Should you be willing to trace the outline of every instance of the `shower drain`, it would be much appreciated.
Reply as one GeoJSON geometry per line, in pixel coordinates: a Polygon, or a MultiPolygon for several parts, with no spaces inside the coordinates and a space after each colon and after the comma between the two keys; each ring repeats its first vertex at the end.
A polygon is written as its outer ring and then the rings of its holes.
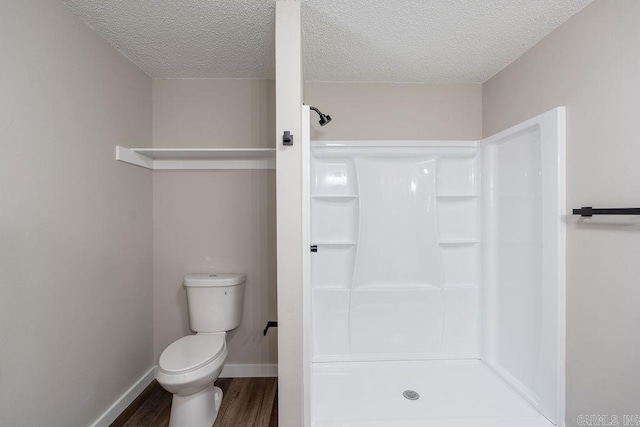
{"type": "Polygon", "coordinates": [[[403,393],[403,397],[404,397],[409,400],[417,400],[421,397],[420,396],[416,391],[412,390],[405,390],[403,393]]]}

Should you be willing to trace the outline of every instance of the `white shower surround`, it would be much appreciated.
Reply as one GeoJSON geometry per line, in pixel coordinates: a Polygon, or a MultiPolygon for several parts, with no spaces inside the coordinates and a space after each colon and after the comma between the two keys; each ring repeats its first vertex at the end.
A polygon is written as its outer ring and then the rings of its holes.
{"type": "Polygon", "coordinates": [[[307,425],[315,427],[444,425],[472,427],[501,425],[541,426],[564,425],[564,108],[558,108],[482,141],[315,141],[303,159],[310,177],[304,190],[309,201],[303,251],[316,244],[318,250],[305,259],[305,372],[307,425]],[[401,398],[402,390],[418,386],[423,399],[414,403],[401,398]],[[432,397],[447,395],[458,402],[451,405],[436,404],[432,397]],[[463,397],[461,386],[470,392],[463,397]],[[343,400],[353,405],[338,405],[343,400]]]}
{"type": "Polygon", "coordinates": [[[316,143],[312,149],[311,212],[311,241],[319,249],[311,258],[313,339],[313,361],[440,359],[477,357],[479,348],[478,330],[480,237],[477,174],[478,155],[477,142],[460,143],[450,147],[441,142],[430,146],[423,143],[380,143],[360,142],[361,146],[345,143],[316,143]]]}

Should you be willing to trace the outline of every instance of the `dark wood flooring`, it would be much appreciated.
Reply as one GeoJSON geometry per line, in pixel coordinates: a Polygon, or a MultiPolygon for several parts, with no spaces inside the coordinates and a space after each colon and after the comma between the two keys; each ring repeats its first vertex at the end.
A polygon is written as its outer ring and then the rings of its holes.
{"type": "MultiPolygon", "coordinates": [[[[277,378],[219,378],[215,384],[223,390],[223,401],[215,423],[213,427],[277,427],[277,378]]],[[[112,423],[110,427],[131,427],[135,426],[156,427],[168,427],[172,395],[164,389],[154,380],[128,408],[112,423]]]]}

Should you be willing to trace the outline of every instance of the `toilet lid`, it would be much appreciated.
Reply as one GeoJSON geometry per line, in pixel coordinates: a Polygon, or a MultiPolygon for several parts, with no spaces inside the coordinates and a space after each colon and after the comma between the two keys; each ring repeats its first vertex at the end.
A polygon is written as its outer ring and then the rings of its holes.
{"type": "Polygon", "coordinates": [[[160,356],[159,363],[159,368],[164,372],[173,374],[193,370],[205,365],[212,361],[222,353],[225,346],[225,340],[223,335],[190,335],[179,339],[167,347],[160,356]]]}

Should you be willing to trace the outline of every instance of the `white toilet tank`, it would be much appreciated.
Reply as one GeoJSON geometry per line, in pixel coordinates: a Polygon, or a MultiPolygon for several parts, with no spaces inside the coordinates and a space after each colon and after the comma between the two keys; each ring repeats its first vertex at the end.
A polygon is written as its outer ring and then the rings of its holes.
{"type": "Polygon", "coordinates": [[[219,274],[190,274],[184,277],[184,284],[186,288],[190,326],[194,332],[202,333],[223,332],[232,330],[240,324],[242,314],[245,279],[245,274],[219,274]]]}

